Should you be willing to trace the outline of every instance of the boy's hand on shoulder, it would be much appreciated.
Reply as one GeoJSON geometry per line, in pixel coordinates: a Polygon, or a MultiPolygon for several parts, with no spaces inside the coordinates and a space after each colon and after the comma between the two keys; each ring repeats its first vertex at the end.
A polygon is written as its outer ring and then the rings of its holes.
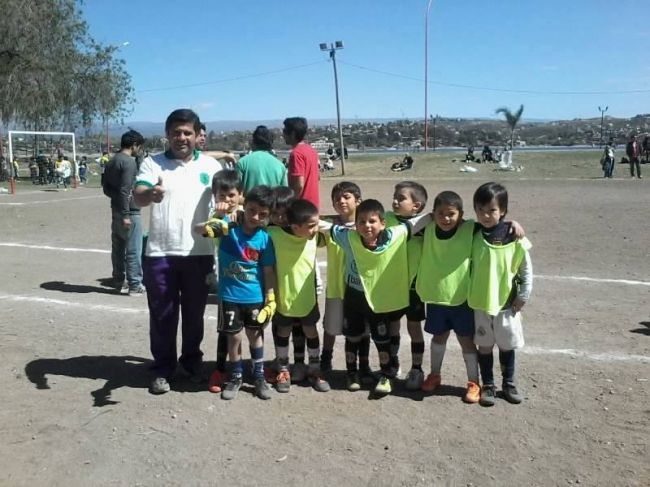
{"type": "Polygon", "coordinates": [[[517,297],[514,300],[511,307],[513,311],[514,315],[515,314],[521,311],[525,304],[525,301],[517,297]]]}
{"type": "Polygon", "coordinates": [[[510,222],[510,233],[515,235],[514,236],[518,238],[516,239],[521,239],[525,237],[525,232],[523,228],[518,222],[514,220],[510,222]]]}

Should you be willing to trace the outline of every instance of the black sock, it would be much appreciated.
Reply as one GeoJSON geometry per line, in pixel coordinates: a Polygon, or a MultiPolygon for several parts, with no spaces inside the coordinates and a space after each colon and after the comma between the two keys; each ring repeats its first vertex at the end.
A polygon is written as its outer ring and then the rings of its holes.
{"type": "Polygon", "coordinates": [[[369,368],[370,338],[369,336],[363,336],[359,343],[359,362],[360,368],[365,369],[369,368]]]}
{"type": "Polygon", "coordinates": [[[302,324],[298,323],[293,325],[292,334],[292,338],[294,354],[294,363],[304,363],[305,357],[305,337],[303,329],[302,324]]]}
{"type": "Polygon", "coordinates": [[[225,372],[225,369],[228,351],[228,336],[224,333],[219,333],[218,336],[217,347],[217,351],[216,370],[221,372],[225,372]]]}
{"type": "Polygon", "coordinates": [[[482,381],[483,385],[494,385],[493,366],[493,356],[492,352],[487,354],[483,354],[479,352],[478,355],[479,369],[480,367],[482,381]]]}
{"type": "Polygon", "coordinates": [[[322,363],[326,362],[331,364],[333,356],[333,350],[327,350],[323,349],[321,355],[321,361],[322,363]]]}
{"type": "Polygon", "coordinates": [[[390,336],[390,342],[389,347],[392,364],[395,368],[399,366],[399,357],[398,357],[401,339],[400,334],[396,336],[390,336]]]}
{"type": "Polygon", "coordinates": [[[359,341],[351,341],[346,338],[345,343],[345,348],[346,368],[348,372],[357,372],[357,356],[359,349],[359,341]]]}
{"type": "Polygon", "coordinates": [[[425,350],[425,346],[424,342],[411,342],[412,366],[413,369],[421,370],[423,355],[425,350]]]}
{"type": "Polygon", "coordinates": [[[380,360],[380,365],[381,373],[386,376],[390,376],[393,375],[391,370],[394,357],[390,356],[391,349],[391,345],[390,341],[388,342],[375,342],[376,347],[379,354],[380,360]],[[385,363],[381,363],[381,356],[388,356],[389,360],[385,363]]]}
{"type": "Polygon", "coordinates": [[[503,379],[503,383],[514,383],[515,367],[515,350],[505,351],[499,350],[499,360],[501,368],[503,379]]]}

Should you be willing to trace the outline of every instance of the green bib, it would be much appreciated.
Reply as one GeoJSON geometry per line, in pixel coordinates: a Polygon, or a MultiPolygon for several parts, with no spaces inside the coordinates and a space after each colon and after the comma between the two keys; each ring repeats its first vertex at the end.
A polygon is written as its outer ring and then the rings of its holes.
{"type": "Polygon", "coordinates": [[[403,225],[385,231],[392,232],[390,243],[380,252],[370,250],[364,247],[360,235],[355,231],[349,231],[348,236],[357,269],[364,288],[364,293],[370,307],[375,313],[383,313],[400,310],[408,306],[409,302],[409,290],[408,273],[403,272],[407,265],[407,257],[406,244],[408,231],[403,225]]]}
{"type": "MultiPolygon", "coordinates": [[[[412,236],[407,242],[407,249],[409,286],[413,283],[417,275],[420,260],[422,252],[423,239],[419,236],[412,236]]],[[[398,218],[396,214],[392,212],[385,212],[385,223],[387,228],[398,226],[403,224],[398,218]]]]}
{"type": "Polygon", "coordinates": [[[428,225],[425,230],[422,254],[416,284],[416,290],[423,302],[439,304],[447,306],[458,306],[467,301],[470,278],[470,260],[472,252],[474,221],[466,221],[460,225],[453,237],[446,239],[437,239],[435,231],[435,224],[428,225]]]}
{"type": "Polygon", "coordinates": [[[273,242],[276,256],[276,265],[277,287],[276,293],[277,311],[284,316],[300,318],[308,315],[316,304],[315,273],[317,242],[317,237],[309,240],[291,235],[279,227],[270,226],[267,230],[273,242]]]}
{"type": "Polygon", "coordinates": [[[468,304],[471,308],[484,311],[492,316],[496,316],[503,308],[512,290],[513,280],[518,271],[526,253],[532,246],[528,239],[524,238],[508,244],[497,246],[489,244],[478,234],[473,243],[472,254],[472,273],[469,288],[468,304]]]}
{"type": "Polygon", "coordinates": [[[332,298],[343,299],[345,291],[345,251],[333,240],[328,232],[326,235],[327,251],[327,277],[326,298],[332,298]]]}

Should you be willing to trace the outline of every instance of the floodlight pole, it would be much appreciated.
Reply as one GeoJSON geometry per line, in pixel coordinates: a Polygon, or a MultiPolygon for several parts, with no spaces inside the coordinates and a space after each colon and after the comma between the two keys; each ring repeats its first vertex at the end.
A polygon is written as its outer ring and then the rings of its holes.
{"type": "Polygon", "coordinates": [[[425,91],[424,92],[424,121],[425,125],[424,146],[424,150],[426,153],[428,146],[428,19],[429,13],[433,0],[429,0],[425,13],[425,29],[424,70],[425,71],[424,76],[425,91]]]}
{"type": "Polygon", "coordinates": [[[599,112],[600,110],[601,115],[600,134],[600,146],[602,149],[603,139],[603,131],[604,115],[607,110],[608,110],[608,106],[604,106],[606,107],[604,109],[599,106],[598,107],[599,112]]]}
{"type": "Polygon", "coordinates": [[[343,49],[343,44],[340,40],[335,43],[330,43],[329,47],[324,43],[320,44],[320,49],[324,51],[328,50],[331,59],[333,63],[336,102],[337,120],[341,159],[341,174],[345,176],[345,151],[341,121],[340,110],[340,104],[338,80],[336,57],[336,50],[343,49]]]}

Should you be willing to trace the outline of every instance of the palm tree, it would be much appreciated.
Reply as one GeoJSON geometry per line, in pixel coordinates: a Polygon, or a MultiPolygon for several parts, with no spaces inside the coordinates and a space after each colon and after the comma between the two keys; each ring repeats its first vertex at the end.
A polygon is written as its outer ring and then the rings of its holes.
{"type": "Polygon", "coordinates": [[[507,107],[503,107],[499,108],[494,112],[497,114],[503,114],[507,123],[511,130],[510,147],[513,148],[514,146],[514,132],[517,125],[520,120],[524,110],[524,105],[522,104],[518,110],[514,113],[510,111],[507,107]]]}

